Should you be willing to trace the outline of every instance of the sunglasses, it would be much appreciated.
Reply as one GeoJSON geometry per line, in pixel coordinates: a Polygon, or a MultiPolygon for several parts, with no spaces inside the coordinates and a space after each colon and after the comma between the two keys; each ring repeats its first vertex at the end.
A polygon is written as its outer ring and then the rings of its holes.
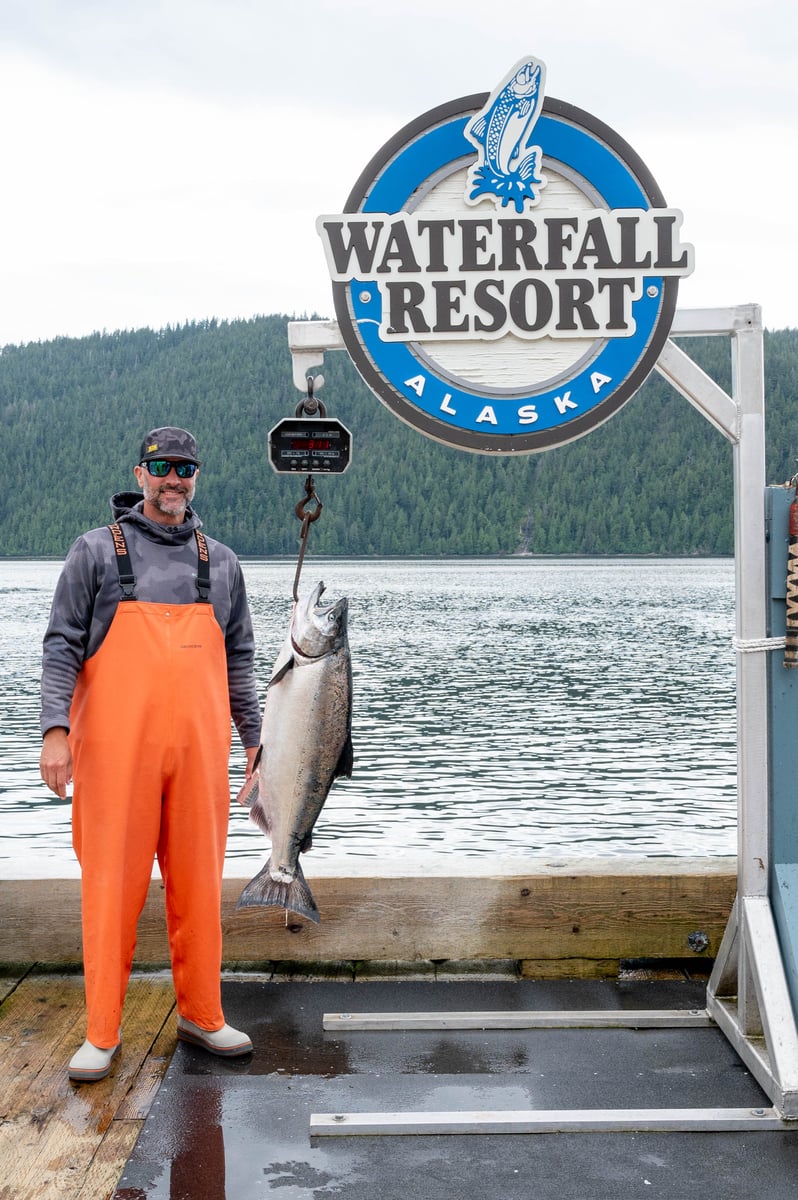
{"type": "Polygon", "coordinates": [[[143,462],[141,465],[146,468],[149,474],[157,478],[165,478],[173,468],[178,477],[183,479],[193,477],[199,465],[193,462],[176,462],[155,459],[143,462]]]}

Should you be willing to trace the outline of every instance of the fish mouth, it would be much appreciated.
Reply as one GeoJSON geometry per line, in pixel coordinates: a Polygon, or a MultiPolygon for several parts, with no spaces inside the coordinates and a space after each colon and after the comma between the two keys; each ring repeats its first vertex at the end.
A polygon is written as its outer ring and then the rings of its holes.
{"type": "Polygon", "coordinates": [[[320,581],[313,589],[300,595],[296,601],[294,607],[294,625],[298,622],[304,623],[310,620],[319,605],[320,598],[325,589],[324,583],[320,581]]]}
{"type": "Polygon", "coordinates": [[[527,62],[515,75],[510,86],[514,97],[518,99],[525,99],[537,91],[540,73],[539,66],[533,66],[527,62]]]}
{"type": "Polygon", "coordinates": [[[319,582],[314,588],[299,599],[295,606],[290,635],[294,653],[303,659],[316,660],[331,652],[346,639],[348,610],[348,599],[344,597],[328,603],[323,602],[321,598],[325,590],[323,582],[319,582]]]}
{"type": "Polygon", "coordinates": [[[304,599],[303,606],[308,614],[313,613],[316,617],[346,620],[348,609],[348,597],[342,597],[337,600],[322,602],[321,598],[325,591],[325,584],[321,580],[304,599]]]}

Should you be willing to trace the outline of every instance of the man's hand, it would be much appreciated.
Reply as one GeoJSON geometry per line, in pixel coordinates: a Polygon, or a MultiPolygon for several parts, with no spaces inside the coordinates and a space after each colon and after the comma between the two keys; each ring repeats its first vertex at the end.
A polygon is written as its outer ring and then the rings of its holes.
{"type": "Polygon", "coordinates": [[[245,749],[246,759],[245,779],[249,779],[252,775],[255,759],[260,748],[258,745],[254,747],[249,747],[245,749]]]}
{"type": "Polygon", "coordinates": [[[52,727],[44,736],[40,760],[40,774],[47,787],[62,799],[66,799],[66,788],[72,781],[73,762],[66,729],[61,727],[52,727]]]}

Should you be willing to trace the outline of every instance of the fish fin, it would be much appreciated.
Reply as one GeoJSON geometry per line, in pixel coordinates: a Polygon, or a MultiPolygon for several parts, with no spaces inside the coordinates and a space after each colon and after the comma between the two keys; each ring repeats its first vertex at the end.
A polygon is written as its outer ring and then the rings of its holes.
{"type": "Polygon", "coordinates": [[[293,654],[275,672],[269,681],[267,686],[267,690],[281,681],[284,677],[295,665],[295,658],[293,654]]]}
{"type": "Polygon", "coordinates": [[[538,155],[537,150],[534,150],[522,160],[517,168],[517,174],[525,181],[530,179],[534,182],[538,183],[542,182],[538,174],[538,155]]]}
{"type": "Polygon", "coordinates": [[[253,771],[252,775],[247,779],[237,795],[237,802],[246,807],[250,808],[258,801],[259,777],[257,771],[253,771]]]}
{"type": "Polygon", "coordinates": [[[320,924],[320,915],[301,868],[298,864],[295,878],[289,883],[276,881],[271,878],[271,857],[266,865],[244,888],[238,900],[236,908],[277,906],[305,917],[316,924],[320,924]]]}
{"type": "Polygon", "coordinates": [[[267,836],[271,836],[271,820],[258,794],[250,810],[250,818],[267,836]]]}
{"type": "Polygon", "coordinates": [[[351,733],[348,733],[337,763],[333,773],[333,779],[340,777],[351,777],[354,763],[351,733]]]}

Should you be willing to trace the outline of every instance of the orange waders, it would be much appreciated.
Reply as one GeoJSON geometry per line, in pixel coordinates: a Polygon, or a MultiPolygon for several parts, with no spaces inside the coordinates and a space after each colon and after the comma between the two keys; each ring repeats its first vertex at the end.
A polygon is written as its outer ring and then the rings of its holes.
{"type": "Polygon", "coordinates": [[[220,992],[222,939],[220,914],[221,882],[229,818],[228,768],[231,728],[224,638],[210,603],[171,605],[127,600],[119,604],[110,629],[97,653],[84,663],[72,703],[70,737],[73,754],[73,845],[82,869],[83,946],[89,1042],[104,1049],[117,1045],[123,1004],[135,948],[137,923],[147,894],[156,853],[165,885],[167,927],[178,1013],[203,1028],[215,1031],[224,1025],[220,992]]]}

